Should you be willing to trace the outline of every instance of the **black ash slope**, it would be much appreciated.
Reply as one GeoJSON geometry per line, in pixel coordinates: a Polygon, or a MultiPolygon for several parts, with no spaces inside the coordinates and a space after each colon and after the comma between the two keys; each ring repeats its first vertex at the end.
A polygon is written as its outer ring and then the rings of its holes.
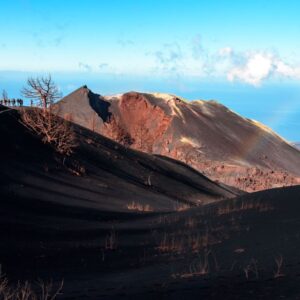
{"type": "Polygon", "coordinates": [[[206,203],[235,196],[238,192],[217,185],[190,167],[172,160],[146,154],[125,148],[110,140],[74,124],[78,146],[71,158],[64,158],[59,155],[49,146],[44,144],[21,124],[17,112],[13,110],[0,114],[0,126],[1,146],[0,151],[1,175],[1,194],[15,197],[26,198],[31,201],[46,201],[64,205],[74,206],[112,211],[121,211],[128,212],[127,205],[133,201],[143,204],[147,204],[156,211],[171,211],[182,202],[192,205],[206,203]],[[78,176],[73,174],[83,174],[78,176]]]}
{"type": "Polygon", "coordinates": [[[193,170],[178,162],[126,149],[115,143],[80,127],[76,127],[79,145],[72,158],[64,160],[50,147],[43,144],[21,124],[15,111],[0,113],[1,156],[0,183],[0,261],[3,271],[10,279],[44,279],[65,280],[62,299],[151,299],[155,297],[165,299],[299,299],[300,273],[300,186],[265,191],[224,200],[180,212],[169,212],[182,203],[196,204],[199,199],[206,203],[234,195],[229,190],[223,189],[193,170]],[[154,211],[150,213],[128,211],[126,205],[132,201],[150,205],[154,211]],[[73,175],[84,165],[86,174],[79,176],[73,175]],[[276,264],[282,257],[283,263],[279,271],[276,264]],[[205,258],[207,256],[207,270],[203,269],[205,258]]]}
{"type": "Polygon", "coordinates": [[[236,192],[219,186],[191,168],[177,162],[127,149],[108,139],[78,126],[73,125],[77,137],[78,147],[70,159],[57,154],[52,147],[44,144],[21,123],[18,112],[1,107],[0,124],[1,145],[0,150],[0,200],[1,256],[4,269],[6,259],[10,260],[12,269],[25,262],[29,263],[45,251],[52,256],[62,251],[64,256],[70,249],[74,250],[78,240],[94,239],[101,236],[101,231],[111,229],[113,223],[124,220],[140,218],[143,213],[127,209],[129,204],[133,203],[146,207],[154,214],[178,210],[183,205],[193,206],[236,196],[236,192]],[[44,242],[53,250],[44,250],[44,242]],[[69,243],[65,241],[69,236],[73,237],[69,243]],[[21,261],[14,261],[18,256],[21,261]]]}

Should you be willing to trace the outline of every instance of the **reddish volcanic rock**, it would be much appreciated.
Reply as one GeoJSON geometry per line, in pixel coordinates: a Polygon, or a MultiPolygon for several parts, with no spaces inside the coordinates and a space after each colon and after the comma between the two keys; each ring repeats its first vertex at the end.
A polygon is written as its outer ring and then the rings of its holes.
{"type": "Polygon", "coordinates": [[[56,105],[60,115],[64,117],[68,116],[72,121],[108,137],[129,147],[146,152],[167,156],[185,162],[212,179],[248,191],[255,191],[274,187],[300,184],[300,152],[271,130],[259,122],[241,117],[224,106],[214,101],[195,101],[187,102],[173,95],[156,93],[152,94],[132,92],[124,94],[104,97],[93,93],[86,88],[81,88],[66,97],[56,105]]]}
{"type": "Polygon", "coordinates": [[[163,136],[170,125],[172,118],[166,114],[159,106],[152,105],[147,99],[146,97],[138,93],[130,93],[122,95],[119,102],[113,102],[111,106],[112,116],[108,122],[105,125],[101,133],[118,141],[119,142],[127,144],[133,148],[152,153],[160,149],[160,145],[156,143],[162,140],[163,136]]]}

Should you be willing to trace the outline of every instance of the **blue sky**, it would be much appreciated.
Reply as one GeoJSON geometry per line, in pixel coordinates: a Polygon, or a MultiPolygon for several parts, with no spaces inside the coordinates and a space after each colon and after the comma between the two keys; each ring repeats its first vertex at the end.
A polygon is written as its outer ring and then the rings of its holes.
{"type": "Polygon", "coordinates": [[[257,0],[248,1],[220,0],[203,1],[197,0],[172,1],[166,0],[122,0],[50,1],[17,0],[13,1],[0,1],[0,90],[4,88],[13,96],[18,96],[19,90],[27,76],[51,72],[65,95],[82,84],[90,85],[97,93],[110,94],[132,90],[161,91],[175,93],[190,99],[215,99],[244,115],[262,121],[290,140],[300,140],[300,60],[300,1],[286,0],[277,1],[257,0]]]}

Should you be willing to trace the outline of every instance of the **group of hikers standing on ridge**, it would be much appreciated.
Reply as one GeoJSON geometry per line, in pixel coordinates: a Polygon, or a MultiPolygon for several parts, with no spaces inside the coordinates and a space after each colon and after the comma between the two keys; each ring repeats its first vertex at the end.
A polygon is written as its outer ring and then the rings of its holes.
{"type": "Polygon", "coordinates": [[[0,105],[16,107],[14,106],[23,106],[23,99],[17,98],[18,99],[13,98],[9,98],[7,93],[4,89],[2,92],[2,96],[0,100],[0,105]]]}
{"type": "Polygon", "coordinates": [[[10,106],[14,107],[15,106],[23,106],[23,100],[18,98],[18,99],[13,98],[11,99],[0,99],[0,105],[10,106]]]}

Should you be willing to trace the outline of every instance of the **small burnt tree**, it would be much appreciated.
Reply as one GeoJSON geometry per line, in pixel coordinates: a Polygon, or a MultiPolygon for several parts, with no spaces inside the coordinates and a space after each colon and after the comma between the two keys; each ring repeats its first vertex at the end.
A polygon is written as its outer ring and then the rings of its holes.
{"type": "Polygon", "coordinates": [[[51,108],[51,105],[57,100],[61,97],[61,96],[57,87],[53,81],[51,75],[45,76],[47,77],[28,78],[27,83],[27,87],[24,87],[22,91],[23,96],[34,101],[38,101],[38,106],[42,107],[44,112],[49,108],[51,108]]]}
{"type": "Polygon", "coordinates": [[[23,88],[22,93],[24,97],[37,101],[37,107],[30,107],[22,109],[21,114],[23,124],[32,131],[41,137],[42,141],[51,145],[55,148],[55,150],[64,155],[70,155],[73,151],[77,144],[75,134],[70,124],[70,123],[56,115],[51,110],[51,105],[60,97],[59,90],[52,80],[50,75],[47,77],[37,77],[36,79],[30,78],[27,81],[27,87],[23,88]]]}

